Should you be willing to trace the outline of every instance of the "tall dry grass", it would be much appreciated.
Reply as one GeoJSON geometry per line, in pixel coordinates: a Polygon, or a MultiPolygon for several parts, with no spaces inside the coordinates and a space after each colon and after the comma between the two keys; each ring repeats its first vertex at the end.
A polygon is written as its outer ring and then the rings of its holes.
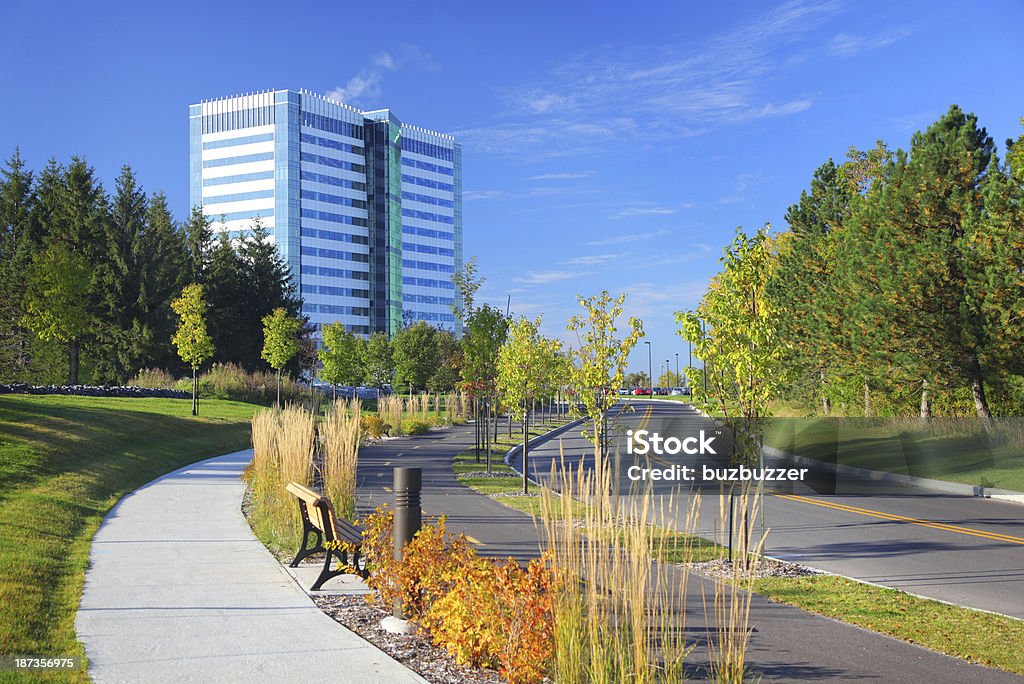
{"type": "Polygon", "coordinates": [[[356,476],[360,438],[360,402],[358,398],[348,400],[338,400],[328,407],[320,426],[322,462],[321,471],[323,483],[323,493],[330,498],[338,515],[350,519],[354,517],[356,506],[356,476]]]}
{"type": "Polygon", "coordinates": [[[378,400],[378,415],[384,422],[392,426],[390,434],[395,437],[403,434],[402,422],[405,406],[405,402],[402,396],[395,395],[380,397],[378,400]]]}
{"type": "MultiPolygon", "coordinates": [[[[555,655],[552,669],[554,681],[606,683],[628,681],[632,682],[679,681],[683,679],[685,659],[690,649],[685,640],[685,605],[687,574],[668,564],[656,561],[663,556],[665,539],[651,523],[668,512],[656,509],[653,498],[648,494],[618,499],[612,469],[606,466],[591,470],[566,468],[552,469],[551,478],[560,496],[549,488],[542,489],[541,514],[547,547],[553,555],[553,565],[561,588],[555,616],[555,655]],[[586,503],[582,519],[575,518],[581,501],[586,503]]],[[[700,500],[696,497],[688,513],[687,527],[694,528],[700,500]]]]}
{"type": "Polygon", "coordinates": [[[253,524],[258,536],[273,547],[280,548],[291,546],[301,533],[301,523],[294,497],[284,489],[289,482],[295,482],[308,486],[312,483],[314,446],[316,418],[314,414],[296,406],[288,406],[282,410],[263,410],[256,413],[252,420],[252,437],[254,456],[251,467],[247,472],[253,495],[253,524]]]}
{"type": "Polygon", "coordinates": [[[727,520],[729,506],[736,506],[741,524],[734,537],[734,558],[728,575],[716,577],[714,581],[714,596],[711,601],[712,611],[708,616],[708,597],[702,592],[705,614],[708,619],[708,645],[711,674],[714,681],[729,684],[743,684],[748,674],[745,658],[750,636],[749,616],[754,584],[763,556],[764,537],[757,538],[753,531],[760,514],[758,490],[748,485],[739,490],[738,496],[720,496],[719,521],[727,520]]]}

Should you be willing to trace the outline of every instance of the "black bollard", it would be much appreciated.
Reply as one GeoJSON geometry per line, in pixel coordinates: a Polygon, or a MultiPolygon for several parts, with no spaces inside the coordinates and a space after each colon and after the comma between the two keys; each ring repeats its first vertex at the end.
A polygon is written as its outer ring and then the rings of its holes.
{"type": "MultiPolygon", "coordinates": [[[[401,561],[403,547],[412,540],[421,527],[421,498],[422,472],[421,468],[405,467],[394,467],[393,491],[394,495],[393,558],[397,561],[401,561]]],[[[394,618],[404,619],[403,611],[400,598],[396,598],[393,607],[394,618]]]]}

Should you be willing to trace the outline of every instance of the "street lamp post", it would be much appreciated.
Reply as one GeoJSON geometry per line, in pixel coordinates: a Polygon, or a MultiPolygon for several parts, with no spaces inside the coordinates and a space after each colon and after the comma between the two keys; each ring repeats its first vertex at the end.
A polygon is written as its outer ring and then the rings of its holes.
{"type": "Polygon", "coordinates": [[[650,341],[645,341],[645,343],[648,347],[649,355],[649,389],[653,394],[653,376],[652,353],[652,347],[650,341]]]}
{"type": "Polygon", "coordinates": [[[675,352],[676,370],[676,382],[681,385],[681,379],[679,371],[679,354],[675,352]]]}

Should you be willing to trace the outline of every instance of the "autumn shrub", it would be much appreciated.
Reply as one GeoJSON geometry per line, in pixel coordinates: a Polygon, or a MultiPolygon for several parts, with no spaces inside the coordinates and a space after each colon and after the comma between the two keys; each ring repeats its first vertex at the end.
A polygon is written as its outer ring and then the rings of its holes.
{"type": "Polygon", "coordinates": [[[374,415],[366,415],[361,417],[360,422],[360,430],[364,436],[374,439],[379,439],[386,435],[390,435],[392,427],[389,423],[385,422],[380,416],[374,415]]]}
{"type": "Polygon", "coordinates": [[[428,433],[431,427],[428,422],[420,420],[412,420],[407,423],[405,431],[408,435],[420,435],[428,433]]]}
{"type": "Polygon", "coordinates": [[[543,681],[551,669],[554,651],[554,606],[558,593],[549,564],[550,556],[535,560],[524,567],[513,559],[502,562],[480,557],[463,534],[453,535],[447,531],[444,518],[424,525],[414,540],[405,547],[402,561],[394,561],[392,553],[393,514],[385,507],[381,507],[364,520],[363,552],[370,572],[368,583],[377,593],[376,599],[389,608],[400,597],[406,615],[429,633],[434,643],[446,649],[461,663],[473,666],[494,667],[512,684],[524,684],[543,681]]]}

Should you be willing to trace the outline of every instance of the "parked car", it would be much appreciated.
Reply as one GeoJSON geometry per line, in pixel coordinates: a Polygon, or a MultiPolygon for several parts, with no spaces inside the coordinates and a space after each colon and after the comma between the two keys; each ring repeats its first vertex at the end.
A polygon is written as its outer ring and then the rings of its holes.
{"type": "Polygon", "coordinates": [[[638,387],[633,390],[632,394],[635,396],[651,396],[651,390],[647,388],[642,387],[638,387]]]}
{"type": "Polygon", "coordinates": [[[619,388],[618,391],[618,395],[621,396],[627,396],[631,394],[631,391],[627,388],[619,388]]]}

